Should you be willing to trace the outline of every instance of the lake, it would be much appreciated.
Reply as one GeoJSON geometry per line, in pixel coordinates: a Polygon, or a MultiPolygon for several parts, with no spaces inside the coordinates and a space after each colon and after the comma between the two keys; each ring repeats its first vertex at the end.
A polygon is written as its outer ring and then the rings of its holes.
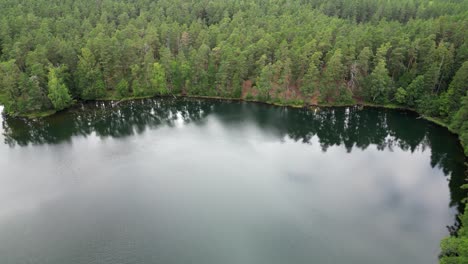
{"type": "Polygon", "coordinates": [[[440,239],[449,234],[449,227],[455,225],[461,199],[467,195],[459,189],[464,180],[464,155],[456,137],[445,129],[421,119],[412,112],[356,107],[338,108],[296,109],[241,102],[165,98],[114,103],[102,102],[88,103],[40,120],[31,120],[2,116],[0,132],[0,263],[5,264],[139,264],[147,263],[178,264],[258,264],[341,263],[354,264],[437,263],[440,239]]]}

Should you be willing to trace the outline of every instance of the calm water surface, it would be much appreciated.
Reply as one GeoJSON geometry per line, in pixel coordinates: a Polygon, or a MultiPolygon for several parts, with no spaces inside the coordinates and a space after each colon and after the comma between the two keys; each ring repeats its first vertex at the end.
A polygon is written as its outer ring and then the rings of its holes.
{"type": "Polygon", "coordinates": [[[255,104],[191,100],[154,99],[117,104],[94,103],[41,120],[31,121],[3,116],[0,132],[0,264],[187,264],[274,264],[325,263],[372,264],[437,263],[440,239],[448,234],[447,226],[453,226],[460,198],[464,195],[458,188],[463,181],[464,156],[455,136],[443,129],[418,118],[412,113],[374,109],[343,108],[318,110],[288,109],[255,104]]]}

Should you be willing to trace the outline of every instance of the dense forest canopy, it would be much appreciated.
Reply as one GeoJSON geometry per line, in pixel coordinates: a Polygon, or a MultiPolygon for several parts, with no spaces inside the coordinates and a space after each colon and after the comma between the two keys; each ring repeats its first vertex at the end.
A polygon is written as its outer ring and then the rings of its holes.
{"type": "Polygon", "coordinates": [[[460,0],[443,1],[439,0],[305,0],[301,1],[275,0],[192,1],[186,0],[136,0],[132,1],[110,0],[83,1],[5,0],[0,2],[0,98],[7,112],[15,115],[51,110],[61,110],[80,100],[138,97],[172,94],[198,95],[250,99],[287,104],[350,104],[363,102],[384,105],[392,104],[414,109],[427,116],[438,118],[459,133],[468,153],[468,33],[468,1],[460,0]]]}

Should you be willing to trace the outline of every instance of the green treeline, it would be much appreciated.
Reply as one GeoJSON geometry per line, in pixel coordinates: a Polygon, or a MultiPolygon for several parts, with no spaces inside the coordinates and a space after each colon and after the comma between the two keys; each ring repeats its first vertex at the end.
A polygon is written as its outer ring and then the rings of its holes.
{"type": "Polygon", "coordinates": [[[461,228],[460,228],[455,236],[446,237],[441,243],[442,252],[441,253],[440,264],[459,264],[468,263],[468,207],[466,207],[464,214],[460,215],[461,228]]]}
{"type": "Polygon", "coordinates": [[[5,0],[0,2],[0,97],[8,113],[17,115],[65,109],[78,100],[113,99],[172,94],[198,95],[250,99],[285,104],[326,104],[330,105],[366,103],[407,107],[443,122],[460,135],[468,155],[468,1],[458,0],[345,0],[247,0],[213,1],[165,0],[158,1],[142,0],[127,1],[119,0],[75,1],[42,0],[24,1],[5,0]]]}

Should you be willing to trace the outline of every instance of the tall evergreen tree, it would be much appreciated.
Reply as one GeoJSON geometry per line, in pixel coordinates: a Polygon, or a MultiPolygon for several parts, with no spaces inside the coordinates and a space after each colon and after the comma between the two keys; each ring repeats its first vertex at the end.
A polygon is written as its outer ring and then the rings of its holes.
{"type": "Polygon", "coordinates": [[[468,61],[466,61],[457,72],[454,77],[446,93],[441,96],[441,112],[442,116],[447,117],[455,113],[459,109],[461,102],[461,98],[465,95],[468,90],[468,61]]]}
{"type": "Polygon", "coordinates": [[[304,74],[303,82],[301,86],[301,90],[305,95],[310,96],[319,88],[320,72],[320,58],[322,57],[322,53],[320,52],[315,52],[311,57],[309,66],[305,75],[304,74]]]}
{"type": "Polygon", "coordinates": [[[166,86],[166,77],[164,69],[160,64],[156,62],[156,63],[153,64],[153,69],[152,73],[151,82],[153,88],[155,92],[159,94],[164,95],[168,93],[168,90],[166,86]]]}
{"type": "Polygon", "coordinates": [[[380,59],[375,68],[372,72],[369,77],[369,98],[372,102],[381,103],[386,103],[388,100],[389,92],[392,85],[392,81],[387,70],[385,61],[384,59],[380,59]]]}
{"type": "Polygon", "coordinates": [[[51,101],[53,105],[55,110],[62,110],[68,107],[72,104],[72,99],[68,89],[64,83],[63,79],[58,76],[61,70],[62,69],[52,67],[49,69],[48,80],[48,97],[51,101]]]}
{"type": "Polygon", "coordinates": [[[345,71],[345,67],[342,62],[343,56],[341,50],[337,49],[333,54],[328,61],[326,65],[326,69],[324,71],[320,90],[322,101],[328,102],[331,99],[338,94],[344,85],[345,71]]]}

